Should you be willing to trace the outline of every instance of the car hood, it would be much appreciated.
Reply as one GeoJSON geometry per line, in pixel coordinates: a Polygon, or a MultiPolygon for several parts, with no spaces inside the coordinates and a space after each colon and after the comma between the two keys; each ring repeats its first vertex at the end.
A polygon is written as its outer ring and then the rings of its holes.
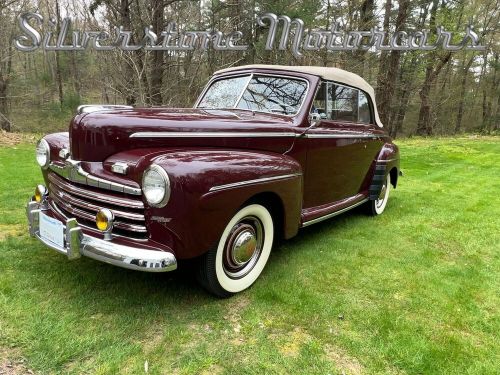
{"type": "Polygon", "coordinates": [[[103,161],[108,157],[120,151],[139,148],[178,147],[213,147],[261,150],[284,153],[292,146],[296,134],[293,118],[279,115],[258,113],[250,111],[235,110],[174,109],[156,108],[137,109],[106,111],[79,114],[72,121],[70,127],[70,145],[72,158],[76,160],[91,161],[103,161]]]}

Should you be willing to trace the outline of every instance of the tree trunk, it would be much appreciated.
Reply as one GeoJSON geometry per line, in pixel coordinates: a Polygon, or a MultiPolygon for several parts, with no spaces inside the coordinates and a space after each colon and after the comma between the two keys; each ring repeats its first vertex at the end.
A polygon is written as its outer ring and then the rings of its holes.
{"type": "Polygon", "coordinates": [[[76,59],[77,59],[76,52],[72,51],[70,55],[71,67],[72,67],[73,83],[75,92],[79,99],[80,97],[81,99],[81,95],[80,76],[78,66],[76,59]]]}
{"type": "Polygon", "coordinates": [[[475,56],[472,56],[464,67],[463,69],[460,89],[458,109],[457,112],[457,117],[454,132],[455,134],[461,132],[461,126],[465,101],[466,87],[467,77],[471,66],[475,56]]]}
{"type": "MultiPolygon", "coordinates": [[[[435,63],[438,58],[435,53],[428,54],[425,78],[419,94],[421,102],[417,127],[417,135],[425,136],[432,135],[433,131],[433,125],[431,119],[431,108],[430,93],[433,85],[443,67],[451,59],[451,52],[447,52],[439,61],[436,67],[434,68],[435,63]]],[[[439,0],[433,0],[429,25],[430,33],[435,35],[436,31],[436,20],[437,8],[439,5],[439,0]]]]}
{"type": "MultiPolygon", "coordinates": [[[[55,51],[55,62],[56,78],[58,89],[58,96],[60,104],[61,110],[63,107],[63,86],[61,70],[60,61],[60,56],[58,51],[55,51]]],[[[61,24],[60,9],[58,0],[55,1],[56,9],[56,15],[57,19],[56,34],[59,35],[61,24]]]]}
{"type": "MultiPolygon", "coordinates": [[[[381,104],[386,99],[383,97],[385,88],[385,83],[387,75],[386,63],[388,52],[384,50],[385,51],[381,51],[379,62],[379,67],[378,72],[376,93],[378,105],[379,109],[381,104]]],[[[388,32],[390,21],[390,16],[392,5],[392,0],[386,0],[385,7],[385,11],[383,24],[383,28],[386,33],[388,32]]],[[[387,41],[387,37],[383,42],[384,45],[387,41]]]]}
{"type": "Polygon", "coordinates": [[[11,124],[8,118],[8,102],[7,98],[8,86],[8,78],[0,77],[0,129],[10,132],[11,130],[11,124]]]}
{"type": "Polygon", "coordinates": [[[395,92],[394,96],[398,101],[398,106],[394,111],[390,111],[394,114],[390,118],[391,129],[389,130],[391,137],[396,138],[402,130],[405,117],[413,89],[415,77],[415,73],[417,66],[418,55],[414,54],[406,58],[410,58],[410,62],[404,61],[401,67],[398,79],[399,84],[395,92]]]}
{"type": "MultiPolygon", "coordinates": [[[[125,83],[124,86],[125,99],[127,105],[135,105],[137,101],[137,97],[135,87],[134,80],[135,73],[131,62],[128,61],[128,59],[123,59],[123,67],[125,83]]],[[[130,4],[130,0],[120,0],[120,12],[121,24],[125,30],[131,30],[130,4]]],[[[131,60],[133,57],[133,53],[131,52],[129,56],[131,60]]]]}
{"type": "MultiPolygon", "coordinates": [[[[0,60],[0,129],[10,132],[12,129],[11,123],[8,117],[9,113],[8,98],[8,91],[10,79],[12,68],[12,43],[8,43],[7,56],[0,60]]],[[[12,34],[9,38],[12,39],[12,34]]]]}
{"type": "MultiPolygon", "coordinates": [[[[386,76],[381,89],[380,92],[382,98],[382,102],[378,105],[381,122],[391,129],[391,125],[389,121],[391,117],[391,104],[398,77],[400,58],[401,54],[399,50],[392,50],[385,65],[388,69],[384,72],[386,76]]],[[[409,1],[407,0],[401,0],[399,3],[399,8],[395,26],[396,32],[402,29],[408,15],[409,1]]]]}
{"type": "MultiPolygon", "coordinates": [[[[358,25],[358,30],[367,30],[374,26],[375,23],[374,18],[374,0],[364,0],[361,5],[360,10],[360,21],[358,25]]],[[[366,76],[365,67],[366,51],[362,50],[356,50],[354,53],[354,57],[356,61],[356,66],[355,71],[362,76],[366,76]]]]}
{"type": "MultiPolygon", "coordinates": [[[[159,106],[163,104],[162,96],[162,89],[164,65],[163,57],[164,55],[163,51],[153,51],[151,74],[151,105],[159,106]]],[[[164,23],[164,0],[152,0],[153,14],[153,26],[155,31],[159,36],[163,29],[164,23]]]]}

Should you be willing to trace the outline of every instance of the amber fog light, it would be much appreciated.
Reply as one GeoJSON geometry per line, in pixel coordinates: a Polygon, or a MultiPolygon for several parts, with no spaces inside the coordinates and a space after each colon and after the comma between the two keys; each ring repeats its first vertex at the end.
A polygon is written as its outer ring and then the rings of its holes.
{"type": "Polygon", "coordinates": [[[45,186],[41,185],[37,185],[34,196],[37,203],[41,203],[47,194],[47,190],[45,186]]]}
{"type": "Polygon", "coordinates": [[[100,210],[99,210],[96,216],[96,225],[99,230],[108,233],[110,233],[113,227],[114,216],[112,212],[108,209],[102,209],[100,210]]]}

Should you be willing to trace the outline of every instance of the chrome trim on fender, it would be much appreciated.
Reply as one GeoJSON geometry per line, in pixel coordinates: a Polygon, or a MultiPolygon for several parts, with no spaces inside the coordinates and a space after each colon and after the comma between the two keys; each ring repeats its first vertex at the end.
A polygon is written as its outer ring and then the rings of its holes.
{"type": "Polygon", "coordinates": [[[219,191],[221,190],[228,189],[236,187],[244,186],[253,184],[266,182],[284,179],[296,177],[303,175],[299,173],[294,173],[296,174],[291,174],[271,177],[255,179],[227,184],[215,186],[209,189],[209,192],[219,191]]]}
{"type": "Polygon", "coordinates": [[[390,159],[379,159],[378,158],[377,163],[386,163],[393,162],[398,160],[400,159],[394,158],[390,159]]]}
{"type": "Polygon", "coordinates": [[[367,202],[369,198],[365,198],[365,199],[350,206],[342,209],[338,211],[322,216],[303,223],[301,227],[306,227],[313,224],[323,221],[341,214],[367,202]]]}
{"type": "Polygon", "coordinates": [[[307,134],[307,133],[303,135],[303,137],[308,138],[334,138],[339,139],[346,138],[353,139],[360,138],[364,138],[377,139],[382,137],[382,135],[366,134],[347,133],[345,134],[307,134]]]}
{"type": "Polygon", "coordinates": [[[30,201],[27,206],[27,215],[29,226],[29,232],[31,236],[35,237],[47,246],[65,255],[70,259],[76,259],[83,255],[90,258],[124,268],[149,272],[162,272],[171,271],[177,268],[177,261],[175,255],[169,252],[122,245],[90,236],[83,233],[81,228],[75,219],[69,219],[64,222],[65,244],[62,248],[55,244],[42,238],[39,229],[39,215],[41,211],[40,207],[35,201],[30,201]]]}
{"type": "Polygon", "coordinates": [[[284,137],[295,137],[297,133],[291,132],[259,132],[261,133],[253,132],[185,132],[138,132],[130,135],[129,138],[220,138],[243,138],[284,137]]]}
{"type": "Polygon", "coordinates": [[[135,188],[94,176],[89,173],[84,171],[79,161],[76,161],[69,158],[65,160],[64,166],[59,165],[54,163],[50,163],[49,169],[62,177],[73,182],[104,189],[134,195],[141,195],[141,188],[135,188]]]}

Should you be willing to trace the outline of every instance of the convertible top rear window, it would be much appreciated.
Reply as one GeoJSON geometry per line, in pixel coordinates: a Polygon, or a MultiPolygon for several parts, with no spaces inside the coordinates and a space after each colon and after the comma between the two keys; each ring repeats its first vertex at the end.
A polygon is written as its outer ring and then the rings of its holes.
{"type": "Polygon", "coordinates": [[[285,77],[280,77],[268,75],[249,75],[218,80],[212,83],[199,103],[197,108],[209,108],[213,109],[234,108],[252,110],[261,112],[285,114],[286,115],[294,115],[299,111],[308,88],[308,83],[304,80],[285,77]]]}

